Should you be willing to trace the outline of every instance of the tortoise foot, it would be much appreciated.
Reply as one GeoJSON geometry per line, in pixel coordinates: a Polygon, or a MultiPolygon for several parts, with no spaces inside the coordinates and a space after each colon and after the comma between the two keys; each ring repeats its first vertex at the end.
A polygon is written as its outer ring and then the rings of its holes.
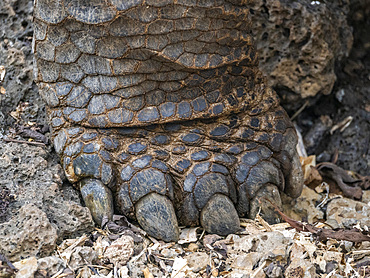
{"type": "Polygon", "coordinates": [[[200,220],[201,224],[205,230],[209,233],[222,235],[226,235],[237,232],[240,228],[240,223],[238,215],[233,203],[227,196],[220,194],[215,194],[207,203],[201,212],[200,216],[200,220]]]}
{"type": "Polygon", "coordinates": [[[90,210],[93,218],[96,223],[100,225],[102,224],[102,219],[107,216],[109,220],[112,218],[114,209],[113,204],[112,193],[100,180],[96,179],[84,179],[79,182],[79,185],[82,197],[85,204],[90,210]]]}
{"type": "Polygon", "coordinates": [[[170,200],[166,197],[162,195],[155,193],[150,193],[141,199],[137,202],[135,208],[136,214],[136,218],[141,227],[151,236],[161,239],[167,242],[173,241],[177,241],[179,238],[179,233],[178,224],[174,208],[170,200]]]}

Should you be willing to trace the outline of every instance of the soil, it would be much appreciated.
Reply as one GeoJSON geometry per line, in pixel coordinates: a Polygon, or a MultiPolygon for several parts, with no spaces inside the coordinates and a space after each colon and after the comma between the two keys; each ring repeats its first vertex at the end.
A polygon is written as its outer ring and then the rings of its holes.
{"type": "MultiPolygon", "coordinates": [[[[57,209],[47,211],[41,218],[48,223],[53,235],[52,249],[59,245],[58,251],[48,250],[49,256],[37,254],[14,255],[10,262],[0,253],[0,277],[11,277],[15,275],[14,269],[28,269],[29,273],[18,271],[17,277],[92,277],[98,273],[104,277],[270,277],[370,277],[370,244],[368,239],[361,243],[354,243],[349,240],[321,238],[313,232],[296,232],[287,225],[270,226],[261,220],[243,220],[243,232],[223,238],[213,235],[204,235],[201,230],[183,230],[184,242],[177,244],[164,244],[146,236],[144,232],[119,217],[103,230],[93,230],[90,217],[81,215],[86,212],[81,206],[78,194],[58,170],[58,159],[47,138],[49,132],[45,115],[45,107],[32,80],[32,0],[5,0],[0,7],[0,66],[4,66],[5,72],[4,79],[0,68],[0,141],[1,159],[8,156],[11,161],[5,161],[0,177],[0,225],[19,225],[11,220],[20,208],[32,199],[26,187],[33,184],[38,191],[47,186],[46,205],[41,202],[36,204],[35,214],[52,204],[52,193],[59,194],[57,209]],[[58,223],[57,215],[68,215],[67,206],[73,207],[78,219],[85,221],[83,227],[70,232],[75,216],[67,223],[58,223]],[[117,260],[113,249],[109,258],[103,251],[110,246],[121,246],[127,251],[117,260]],[[22,200],[11,186],[15,184],[27,198],[22,200]],[[26,165],[38,161],[33,172],[38,173],[32,176],[26,165]],[[130,240],[117,244],[113,241],[129,235],[130,240]],[[83,232],[89,235],[80,237],[83,232]]],[[[370,161],[370,0],[351,0],[347,21],[353,29],[354,42],[349,56],[336,63],[335,70],[337,80],[330,95],[321,94],[292,103],[287,102],[290,94],[277,86],[276,91],[281,95],[283,105],[294,120],[304,139],[308,154],[315,154],[318,162],[332,161],[344,169],[359,173],[363,176],[369,175],[370,161]],[[303,105],[303,110],[296,114],[303,105]]],[[[362,202],[354,201],[316,187],[314,191],[306,187],[304,193],[298,200],[289,200],[294,208],[284,212],[298,220],[306,219],[311,224],[317,220],[326,221],[327,227],[336,228],[351,228],[355,225],[366,236],[370,222],[370,195],[368,190],[363,191],[362,202]],[[342,208],[341,213],[334,212],[337,207],[342,208]]]]}

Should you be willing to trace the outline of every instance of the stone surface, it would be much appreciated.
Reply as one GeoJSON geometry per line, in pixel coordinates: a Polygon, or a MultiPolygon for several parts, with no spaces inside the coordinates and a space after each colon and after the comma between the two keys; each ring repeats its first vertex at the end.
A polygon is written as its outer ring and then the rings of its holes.
{"type": "MultiPolygon", "coordinates": [[[[59,164],[49,155],[48,151],[40,147],[14,143],[6,143],[0,140],[0,184],[8,189],[10,194],[14,196],[14,200],[9,204],[5,215],[2,219],[0,232],[4,233],[8,224],[20,217],[17,211],[23,211],[27,213],[26,205],[37,207],[40,215],[45,215],[46,219],[41,218],[52,227],[52,231],[56,231],[59,241],[68,236],[75,236],[91,230],[94,225],[89,210],[81,205],[78,193],[69,185],[63,186],[62,179],[64,176],[59,164]]],[[[18,232],[23,232],[28,233],[27,228],[20,226],[18,232]]],[[[27,251],[28,246],[23,252],[31,252],[31,250],[27,251]]],[[[44,252],[50,252],[53,250],[47,250],[44,252]]],[[[41,254],[33,253],[35,256],[41,254]]]]}
{"type": "Polygon", "coordinates": [[[22,207],[17,215],[14,215],[10,221],[0,224],[0,252],[6,256],[11,260],[16,261],[29,256],[47,256],[52,252],[56,246],[57,238],[57,231],[48,219],[45,213],[39,209],[33,204],[27,204],[22,207]],[[18,224],[22,222],[22,226],[18,224]]]}
{"type": "Polygon", "coordinates": [[[134,250],[134,241],[132,237],[130,236],[123,236],[112,242],[110,246],[106,248],[104,254],[104,258],[109,259],[109,261],[115,265],[120,265],[122,266],[126,264],[133,254],[134,250]]]}
{"type": "Polygon", "coordinates": [[[33,278],[36,271],[37,271],[38,267],[38,262],[36,258],[35,257],[31,257],[26,259],[25,259],[18,262],[14,263],[14,265],[18,270],[15,277],[18,278],[33,278]]]}
{"type": "MultiPolygon", "coordinates": [[[[349,11],[349,4],[341,1],[317,2],[307,0],[296,2],[277,0],[269,0],[265,1],[254,1],[252,7],[253,33],[256,39],[261,69],[269,78],[269,84],[284,96],[289,96],[297,100],[303,98],[312,97],[320,93],[329,94],[332,90],[336,80],[335,69],[335,63],[342,60],[349,55],[353,40],[351,29],[346,20],[346,15],[349,11]]],[[[289,104],[294,107],[294,102],[289,104]]]]}
{"type": "Polygon", "coordinates": [[[345,198],[336,198],[338,199],[331,200],[328,205],[326,213],[327,215],[327,220],[334,220],[338,223],[340,227],[350,228],[357,224],[360,224],[360,226],[370,226],[370,206],[362,202],[357,201],[345,198]]]}
{"type": "Polygon", "coordinates": [[[38,267],[37,270],[40,271],[46,271],[47,274],[51,276],[66,268],[66,265],[64,261],[58,257],[52,256],[48,256],[50,257],[44,257],[40,259],[37,260],[38,267]]]}

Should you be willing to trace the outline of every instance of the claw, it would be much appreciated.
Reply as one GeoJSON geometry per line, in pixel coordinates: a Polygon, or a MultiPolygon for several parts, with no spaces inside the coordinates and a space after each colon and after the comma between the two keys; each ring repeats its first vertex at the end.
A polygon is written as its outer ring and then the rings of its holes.
{"type": "Polygon", "coordinates": [[[234,205],[228,197],[222,194],[215,194],[207,203],[203,209],[200,216],[200,220],[201,224],[206,231],[213,234],[226,235],[237,232],[240,228],[240,221],[236,210],[234,205]]]}
{"type": "Polygon", "coordinates": [[[167,242],[173,241],[177,241],[179,238],[179,233],[178,224],[174,208],[170,200],[166,197],[162,195],[155,193],[150,193],[138,201],[135,207],[136,209],[136,216],[137,220],[140,225],[149,235],[167,242]]]}
{"type": "Polygon", "coordinates": [[[250,207],[250,213],[249,218],[254,219],[258,212],[261,216],[265,220],[270,224],[280,223],[280,217],[273,207],[269,201],[273,202],[277,207],[281,208],[282,204],[279,191],[277,186],[270,184],[266,184],[258,191],[255,197],[251,200],[250,207]]]}
{"type": "Polygon", "coordinates": [[[111,219],[114,211],[113,206],[113,200],[111,191],[99,180],[95,179],[83,179],[79,184],[81,194],[86,206],[88,207],[91,213],[94,220],[97,224],[101,225],[103,217],[108,217],[108,219],[111,219]]]}

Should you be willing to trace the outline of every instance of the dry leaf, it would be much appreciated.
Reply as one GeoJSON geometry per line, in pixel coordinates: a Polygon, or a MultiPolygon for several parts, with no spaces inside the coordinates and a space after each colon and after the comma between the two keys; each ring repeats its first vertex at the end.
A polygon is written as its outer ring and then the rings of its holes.
{"type": "Polygon", "coordinates": [[[197,231],[199,228],[200,227],[197,227],[193,228],[186,228],[181,230],[181,234],[180,234],[178,243],[181,244],[189,243],[192,242],[196,242],[197,240],[197,231]]]}
{"type": "Polygon", "coordinates": [[[0,87],[0,93],[2,94],[6,94],[6,91],[4,87],[0,87]]]}
{"type": "Polygon", "coordinates": [[[0,66],[0,83],[4,80],[6,72],[6,70],[4,66],[0,66]]]}
{"type": "Polygon", "coordinates": [[[147,278],[154,278],[153,274],[151,273],[150,272],[148,267],[147,267],[143,270],[142,270],[144,274],[144,277],[147,278]]]}

